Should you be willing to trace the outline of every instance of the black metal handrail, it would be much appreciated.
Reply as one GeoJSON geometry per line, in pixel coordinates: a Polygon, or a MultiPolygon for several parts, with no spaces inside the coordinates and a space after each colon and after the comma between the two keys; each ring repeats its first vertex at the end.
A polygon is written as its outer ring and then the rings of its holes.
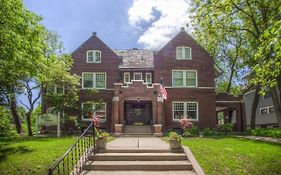
{"type": "Polygon", "coordinates": [[[93,123],[91,123],[88,128],[84,131],[75,143],[66,151],[64,155],[55,162],[48,170],[48,175],[56,175],[54,174],[64,175],[68,174],[79,175],[82,171],[82,169],[89,157],[90,156],[95,153],[95,129],[93,123]],[[92,132],[90,135],[89,132],[92,128],[92,132]]]}

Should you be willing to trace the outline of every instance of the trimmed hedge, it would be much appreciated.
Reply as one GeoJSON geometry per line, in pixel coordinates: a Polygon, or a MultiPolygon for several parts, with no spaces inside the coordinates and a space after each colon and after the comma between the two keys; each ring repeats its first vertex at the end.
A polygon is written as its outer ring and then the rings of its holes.
{"type": "Polygon", "coordinates": [[[263,128],[259,129],[249,129],[248,132],[249,135],[257,136],[272,137],[281,138],[281,131],[280,129],[270,128],[271,129],[267,128],[263,128]]]}

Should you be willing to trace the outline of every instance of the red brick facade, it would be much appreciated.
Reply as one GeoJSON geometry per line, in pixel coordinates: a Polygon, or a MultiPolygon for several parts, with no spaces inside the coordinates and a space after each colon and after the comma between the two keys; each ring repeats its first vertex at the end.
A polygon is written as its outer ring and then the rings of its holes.
{"type": "Polygon", "coordinates": [[[120,67],[123,58],[119,56],[105,44],[94,34],[76,50],[72,54],[74,60],[74,64],[71,72],[81,76],[83,72],[106,72],[106,89],[100,91],[93,96],[86,96],[81,85],[80,96],[80,102],[96,99],[102,99],[106,104],[106,119],[104,126],[109,130],[121,134],[126,123],[125,110],[129,110],[124,107],[125,102],[136,102],[149,101],[151,104],[151,125],[153,126],[155,134],[160,134],[169,129],[178,128],[178,122],[173,119],[173,102],[192,102],[197,103],[198,120],[193,122],[201,128],[208,127],[215,127],[216,123],[216,104],[215,81],[215,71],[213,59],[202,47],[198,45],[194,39],[185,32],[183,30],[157,52],[153,52],[153,67],[120,67]],[[197,87],[185,87],[177,88],[172,85],[172,70],[197,70],[197,87]],[[132,80],[135,72],[141,72],[144,82],[146,73],[151,73],[152,85],[148,85],[141,81],[133,81],[127,86],[123,86],[124,72],[129,72],[132,80]],[[192,60],[176,60],[176,46],[190,47],[192,52],[192,60]],[[88,50],[97,50],[101,51],[101,63],[86,63],[86,54],[88,50]],[[167,101],[162,99],[160,91],[160,82],[166,88],[168,95],[167,101]]]}

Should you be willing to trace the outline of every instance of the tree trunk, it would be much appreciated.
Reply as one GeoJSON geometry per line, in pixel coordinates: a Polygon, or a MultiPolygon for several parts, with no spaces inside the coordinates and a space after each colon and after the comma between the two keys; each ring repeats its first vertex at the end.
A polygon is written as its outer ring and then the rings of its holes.
{"type": "Polygon", "coordinates": [[[275,110],[276,119],[277,119],[278,128],[280,128],[281,130],[281,105],[278,93],[276,87],[272,88],[270,90],[274,106],[275,110]]]}
{"type": "Polygon", "coordinates": [[[33,136],[31,125],[31,112],[30,111],[26,113],[26,117],[28,132],[28,136],[33,136]]]}
{"type": "Polygon", "coordinates": [[[11,97],[10,103],[10,107],[14,122],[14,123],[16,127],[17,133],[20,134],[23,132],[21,123],[19,114],[18,113],[17,108],[17,104],[15,96],[15,95],[14,93],[11,97]]]}
{"type": "Polygon", "coordinates": [[[252,105],[251,116],[251,121],[250,123],[251,129],[255,129],[256,119],[256,112],[260,97],[259,93],[260,89],[260,86],[258,85],[255,90],[255,92],[252,105]]]}
{"type": "Polygon", "coordinates": [[[227,93],[230,93],[232,82],[234,71],[234,67],[236,62],[234,62],[231,67],[231,72],[229,80],[227,89],[227,93]]]}

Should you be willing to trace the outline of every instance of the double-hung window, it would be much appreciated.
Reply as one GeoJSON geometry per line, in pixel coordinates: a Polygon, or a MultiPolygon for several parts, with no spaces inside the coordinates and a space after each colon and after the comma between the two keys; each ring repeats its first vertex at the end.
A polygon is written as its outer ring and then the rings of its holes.
{"type": "Polygon", "coordinates": [[[142,73],[138,72],[139,73],[134,73],[134,80],[142,80],[142,73]]]}
{"type": "Polygon", "coordinates": [[[172,73],[172,83],[173,87],[197,87],[197,71],[193,70],[173,70],[172,73]]]}
{"type": "Polygon", "coordinates": [[[82,76],[82,88],[85,89],[95,88],[98,89],[105,89],[106,87],[106,73],[102,72],[96,72],[94,73],[90,72],[86,72],[88,73],[83,73],[82,76]]]}
{"type": "Polygon", "coordinates": [[[192,60],[192,56],[191,49],[190,47],[185,47],[179,46],[181,47],[177,47],[176,50],[176,56],[177,60],[192,60]]]}
{"type": "Polygon", "coordinates": [[[146,76],[145,82],[148,84],[152,84],[152,74],[151,73],[147,73],[145,74],[146,76]]]}
{"type": "Polygon", "coordinates": [[[86,103],[82,103],[82,112],[83,112],[82,116],[82,120],[90,120],[91,115],[99,115],[101,120],[104,121],[106,120],[106,103],[94,103],[84,102],[86,103]]]}
{"type": "Polygon", "coordinates": [[[95,50],[91,50],[87,51],[87,63],[101,63],[101,51],[95,50]]]}
{"type": "Polygon", "coordinates": [[[198,120],[198,103],[196,102],[174,102],[172,103],[173,111],[173,120],[178,120],[184,117],[184,116],[191,120],[198,120]]]}
{"type": "Polygon", "coordinates": [[[126,84],[130,83],[130,73],[129,72],[125,72],[124,75],[123,79],[124,77],[124,82],[123,80],[124,84],[126,84]]]}

